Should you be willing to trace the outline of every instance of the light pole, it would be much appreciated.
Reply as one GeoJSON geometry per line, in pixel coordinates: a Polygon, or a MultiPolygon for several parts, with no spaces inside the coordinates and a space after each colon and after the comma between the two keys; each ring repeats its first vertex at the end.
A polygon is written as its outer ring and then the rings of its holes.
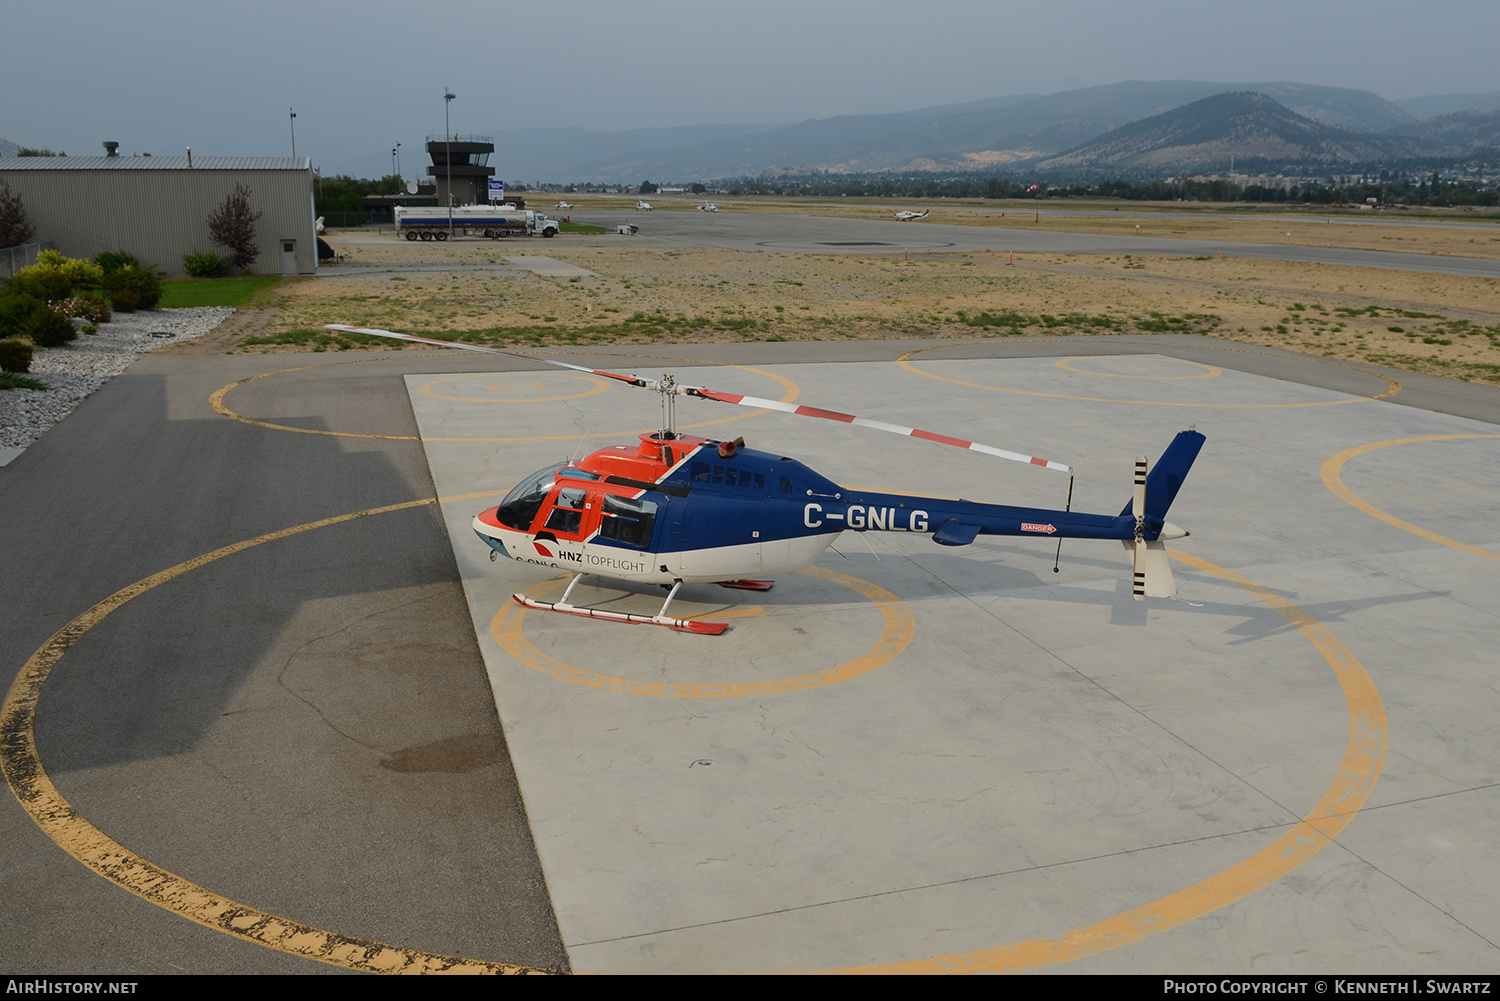
{"type": "Polygon", "coordinates": [[[398,178],[401,176],[401,172],[399,164],[399,149],[401,144],[398,140],[395,145],[396,163],[396,171],[398,178]]]}
{"type": "Polygon", "coordinates": [[[454,237],[453,214],[453,202],[451,164],[451,134],[448,108],[455,96],[449,88],[445,87],[445,139],[447,146],[447,194],[450,238],[454,237]]]}
{"type": "Polygon", "coordinates": [[[292,156],[295,160],[295,118],[297,117],[295,111],[289,108],[290,118],[292,156]]]}
{"type": "Polygon", "coordinates": [[[396,150],[393,146],[392,152],[393,160],[393,175],[397,173],[396,150]]]}

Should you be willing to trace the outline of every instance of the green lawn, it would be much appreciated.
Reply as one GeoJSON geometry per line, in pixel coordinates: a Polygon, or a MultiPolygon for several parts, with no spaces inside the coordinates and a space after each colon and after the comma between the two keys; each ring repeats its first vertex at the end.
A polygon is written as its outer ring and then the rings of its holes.
{"type": "Polygon", "coordinates": [[[559,226],[562,233],[596,234],[610,232],[606,228],[602,227],[584,224],[576,224],[568,222],[560,222],[559,226]]]}
{"type": "Polygon", "coordinates": [[[282,280],[280,276],[254,276],[205,279],[188,279],[162,282],[163,294],[158,306],[162,308],[178,308],[208,306],[226,306],[243,307],[258,292],[273,286],[282,280]]]}

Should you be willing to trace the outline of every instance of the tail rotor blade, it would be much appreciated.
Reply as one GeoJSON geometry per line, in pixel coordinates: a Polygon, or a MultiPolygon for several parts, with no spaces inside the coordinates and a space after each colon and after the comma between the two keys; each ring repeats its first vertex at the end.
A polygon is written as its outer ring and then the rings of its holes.
{"type": "Polygon", "coordinates": [[[1146,591],[1148,542],[1138,536],[1135,541],[1133,549],[1133,599],[1139,601],[1145,600],[1146,591]]]}
{"type": "Polygon", "coordinates": [[[1142,526],[1145,513],[1146,490],[1147,476],[1147,460],[1145,456],[1136,456],[1135,464],[1134,493],[1132,503],[1132,515],[1137,521],[1138,526],[1142,526]]]}

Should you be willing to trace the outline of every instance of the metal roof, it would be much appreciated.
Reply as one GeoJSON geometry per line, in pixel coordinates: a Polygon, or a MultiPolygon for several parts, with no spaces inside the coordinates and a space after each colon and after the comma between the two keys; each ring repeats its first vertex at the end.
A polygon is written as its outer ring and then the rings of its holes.
{"type": "MultiPolygon", "coordinates": [[[[189,159],[185,156],[67,156],[63,157],[0,157],[0,170],[189,170],[189,159]]],[[[199,157],[192,158],[191,170],[307,170],[311,168],[310,158],[274,157],[199,157]]]]}

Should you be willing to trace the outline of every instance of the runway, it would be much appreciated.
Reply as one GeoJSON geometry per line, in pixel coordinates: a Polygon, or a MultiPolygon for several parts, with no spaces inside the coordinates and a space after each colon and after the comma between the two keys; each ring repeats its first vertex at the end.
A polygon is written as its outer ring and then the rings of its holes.
{"type": "MultiPolygon", "coordinates": [[[[5,574],[0,653],[15,672],[70,621],[87,622],[52,665],[28,719],[7,699],[4,760],[13,785],[32,732],[35,759],[68,807],[44,828],[15,797],[1,806],[0,963],[11,969],[78,972],[318,972],[360,967],[340,940],[374,943],[383,962],[556,967],[578,971],[1051,968],[1061,972],[1493,970],[1500,917],[1485,888],[1492,882],[1496,692],[1488,667],[1494,620],[1496,391],[1191,338],[1151,337],[940,344],[890,342],[660,346],[646,359],[594,356],[613,367],[665,368],[722,389],[783,396],[1057,456],[1080,468],[1077,508],[1117,511],[1128,492],[1128,460],[1192,423],[1210,439],[1171,515],[1194,534],[1177,545],[1179,601],[1131,602],[1120,550],[1069,542],[1054,576],[1050,546],[1006,540],[946,551],[917,536],[852,539],[762,599],[713,590],[686,595],[689,611],[737,612],[719,639],[540,615],[501,620],[511,589],[547,587],[548,572],[485,561],[466,521],[523,474],[595,435],[601,445],[655,424],[655,401],[620,386],[596,393],[563,375],[464,355],[146,357],[0,472],[0,545],[25,575],[5,574]],[[800,677],[854,663],[827,683],[711,700],[621,692],[609,685],[732,685],[800,677]],[[158,900],[145,870],[172,873],[221,903],[207,919],[158,900]],[[79,864],[82,823],[148,867],[79,864]],[[111,595],[170,567],[177,572],[97,617],[111,595]]],[[[765,414],[721,425],[849,484],[1057,504],[1061,484],[919,444],[765,414]]]]}
{"type": "Polygon", "coordinates": [[[1120,255],[1225,256],[1485,277],[1500,277],[1500,260],[1303,246],[1085,234],[1046,231],[1044,217],[1035,230],[995,229],[924,221],[907,223],[785,214],[678,212],[639,212],[623,211],[573,213],[575,221],[612,228],[622,221],[641,226],[640,234],[629,239],[672,245],[714,247],[746,251],[809,253],[920,253],[980,251],[1094,255],[1120,255]]]}

